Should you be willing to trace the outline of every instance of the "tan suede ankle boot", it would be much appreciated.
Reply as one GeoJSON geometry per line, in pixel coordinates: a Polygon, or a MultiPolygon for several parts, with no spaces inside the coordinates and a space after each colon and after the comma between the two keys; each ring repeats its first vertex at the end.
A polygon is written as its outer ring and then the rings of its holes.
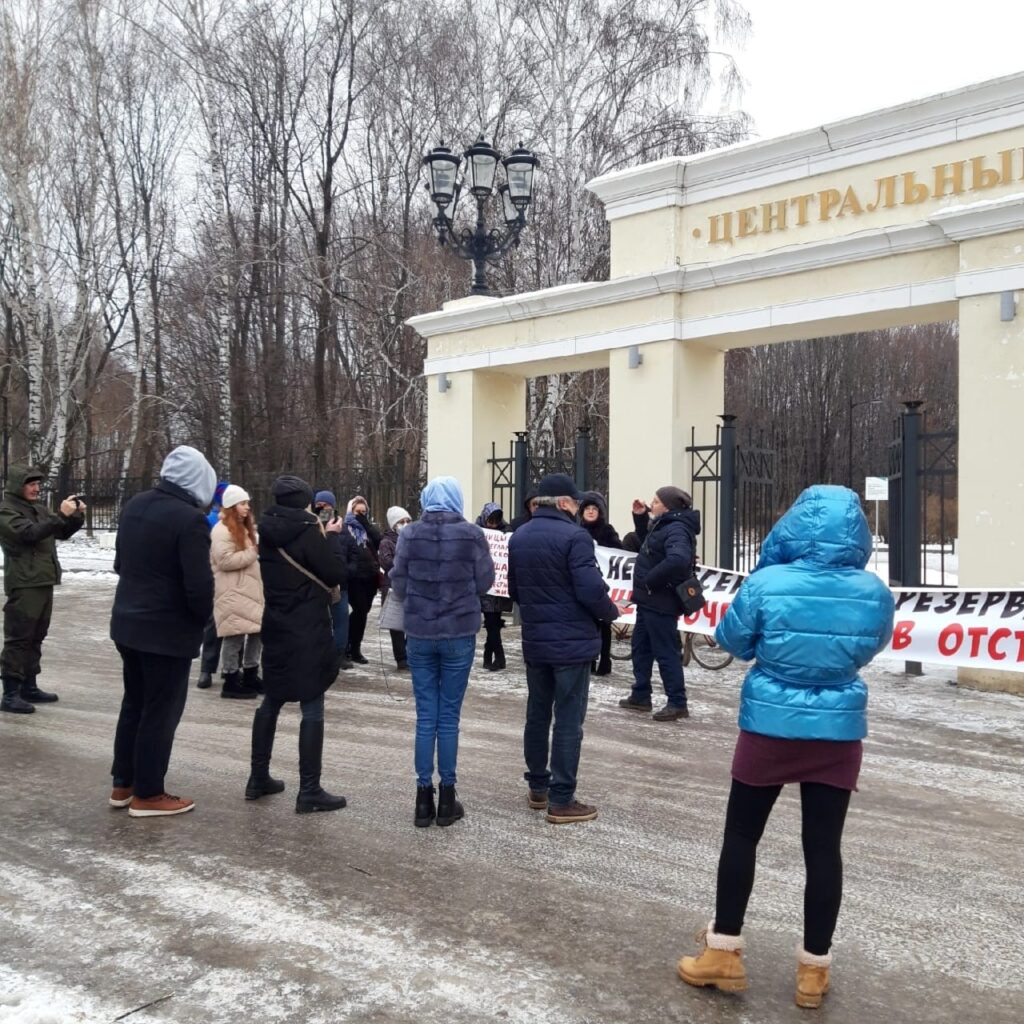
{"type": "Polygon", "coordinates": [[[832,961],[832,954],[818,955],[810,954],[800,945],[797,950],[797,975],[795,1001],[798,1006],[806,1008],[818,1008],[830,988],[830,968],[832,961]]]}
{"type": "Polygon", "coordinates": [[[715,932],[713,920],[704,931],[698,934],[697,941],[703,941],[705,948],[697,957],[683,956],[678,963],[677,970],[680,978],[688,984],[698,987],[714,987],[722,991],[731,992],[744,991],[747,987],[746,973],[742,958],[743,938],[739,936],[722,935],[715,932]]]}

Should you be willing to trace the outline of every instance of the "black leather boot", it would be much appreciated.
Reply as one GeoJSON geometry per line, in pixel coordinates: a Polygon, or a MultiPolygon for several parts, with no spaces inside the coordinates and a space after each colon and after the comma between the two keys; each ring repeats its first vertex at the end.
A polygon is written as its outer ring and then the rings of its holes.
{"type": "Polygon", "coordinates": [[[259,675],[259,666],[243,667],[241,683],[243,687],[255,693],[260,694],[264,694],[264,687],[261,679],[259,675]]]}
{"type": "Polygon", "coordinates": [[[51,703],[56,702],[60,699],[57,694],[39,689],[36,676],[26,676],[20,687],[20,696],[22,700],[33,704],[42,703],[51,703]]]}
{"type": "Polygon", "coordinates": [[[0,711],[18,714],[30,714],[35,712],[35,707],[20,696],[21,681],[4,677],[2,681],[3,689],[3,695],[0,701],[0,711]]]}
{"type": "Polygon", "coordinates": [[[434,796],[434,786],[430,786],[418,786],[417,791],[414,823],[416,827],[428,827],[436,816],[434,796]]]}
{"type": "Polygon", "coordinates": [[[487,669],[491,669],[493,654],[490,637],[488,636],[485,642],[483,654],[483,668],[487,669]]]}
{"type": "Polygon", "coordinates": [[[223,674],[222,681],[221,698],[244,699],[255,699],[258,695],[256,691],[248,689],[242,684],[239,673],[236,671],[223,674]]]}
{"type": "Polygon", "coordinates": [[[439,788],[439,795],[435,820],[438,826],[447,826],[464,817],[464,809],[462,804],[458,801],[455,786],[442,784],[439,788]]]}
{"type": "Polygon", "coordinates": [[[324,730],[324,721],[304,721],[300,722],[299,739],[299,754],[300,788],[296,801],[296,813],[307,813],[321,811],[331,811],[344,808],[347,802],[344,796],[336,796],[324,790],[320,784],[324,730]]]}
{"type": "Polygon", "coordinates": [[[504,650],[499,637],[497,641],[491,667],[491,671],[500,671],[506,669],[506,658],[504,650]]]}
{"type": "Polygon", "coordinates": [[[255,800],[263,796],[282,792],[285,788],[284,782],[270,776],[269,767],[276,730],[277,717],[265,711],[262,704],[255,713],[252,729],[251,772],[245,788],[245,800],[255,800]]]}

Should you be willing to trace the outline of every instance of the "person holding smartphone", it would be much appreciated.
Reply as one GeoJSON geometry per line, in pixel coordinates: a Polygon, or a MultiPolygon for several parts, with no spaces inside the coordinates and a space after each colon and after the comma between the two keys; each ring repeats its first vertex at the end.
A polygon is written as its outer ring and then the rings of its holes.
{"type": "Polygon", "coordinates": [[[84,522],[85,504],[77,494],[67,497],[60,504],[58,513],[53,514],[39,498],[44,477],[41,471],[20,466],[10,466],[5,497],[0,506],[0,541],[4,556],[4,589],[7,599],[4,608],[4,645],[0,660],[4,688],[0,711],[19,714],[33,714],[36,704],[57,702],[58,695],[41,690],[37,685],[43,641],[47,635],[53,606],[53,588],[61,583],[61,567],[56,552],[56,539],[66,540],[79,530],[84,522]]]}
{"type": "MultiPolygon", "coordinates": [[[[353,663],[346,653],[349,640],[349,623],[350,611],[347,587],[341,591],[340,600],[330,606],[332,620],[334,644],[341,657],[339,664],[339,670],[348,670],[353,668],[353,663]]],[[[322,490],[315,493],[313,510],[325,528],[330,525],[337,525],[342,519],[337,510],[337,501],[334,493],[328,490],[322,490]]],[[[357,557],[356,543],[346,530],[337,531],[350,574],[354,571],[357,557]]]]}

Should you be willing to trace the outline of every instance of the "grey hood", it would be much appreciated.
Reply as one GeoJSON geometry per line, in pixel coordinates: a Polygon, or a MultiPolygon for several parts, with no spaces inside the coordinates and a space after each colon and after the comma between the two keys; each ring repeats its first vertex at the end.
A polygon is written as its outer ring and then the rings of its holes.
{"type": "Polygon", "coordinates": [[[217,477],[213,468],[200,451],[188,446],[179,446],[170,452],[164,460],[160,474],[161,478],[187,491],[203,509],[211,505],[217,485],[217,477]]]}

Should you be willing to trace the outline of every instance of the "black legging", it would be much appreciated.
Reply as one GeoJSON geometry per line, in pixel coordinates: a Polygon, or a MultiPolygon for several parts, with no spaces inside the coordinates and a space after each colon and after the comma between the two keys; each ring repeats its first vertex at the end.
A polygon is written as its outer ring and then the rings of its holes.
{"type": "Polygon", "coordinates": [[[364,636],[368,614],[375,598],[378,588],[376,579],[370,579],[350,578],[348,585],[348,598],[351,611],[349,619],[349,639],[348,648],[353,655],[361,653],[361,646],[364,636]]]}
{"type": "MultiPolygon", "coordinates": [[[[806,872],[804,900],[804,950],[814,955],[826,955],[830,948],[842,898],[841,838],[851,793],[847,790],[819,783],[801,783],[802,841],[806,872]]],[[[740,935],[754,881],[756,848],[782,786],[755,787],[733,780],[727,809],[724,840],[718,867],[714,932],[726,935],[740,935]]]]}

